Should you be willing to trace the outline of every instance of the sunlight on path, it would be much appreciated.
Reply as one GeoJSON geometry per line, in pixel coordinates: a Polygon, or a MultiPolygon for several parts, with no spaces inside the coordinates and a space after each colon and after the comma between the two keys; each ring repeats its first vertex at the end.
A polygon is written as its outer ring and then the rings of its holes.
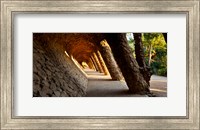
{"type": "Polygon", "coordinates": [[[167,97],[167,77],[160,76],[154,75],[151,76],[150,86],[150,90],[158,97],[167,97]]]}
{"type": "MultiPolygon", "coordinates": [[[[90,69],[85,69],[84,71],[87,73],[89,81],[88,82],[87,94],[86,97],[147,97],[147,95],[143,95],[133,94],[129,93],[128,88],[125,82],[123,81],[118,81],[112,80],[110,76],[109,75],[105,75],[102,73],[100,73],[90,69]]],[[[151,88],[150,86],[151,91],[159,97],[166,97],[167,87],[166,82],[166,78],[164,77],[156,76],[152,76],[151,81],[151,88]],[[161,85],[162,87],[162,88],[160,87],[161,85]]]]}

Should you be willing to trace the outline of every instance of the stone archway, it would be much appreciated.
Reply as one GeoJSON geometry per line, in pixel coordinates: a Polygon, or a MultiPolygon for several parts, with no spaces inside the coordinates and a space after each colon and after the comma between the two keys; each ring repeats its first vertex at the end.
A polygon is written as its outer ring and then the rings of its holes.
{"type": "Polygon", "coordinates": [[[131,55],[127,42],[125,38],[125,34],[115,34],[75,33],[33,33],[33,44],[34,48],[33,59],[33,77],[34,86],[33,84],[34,91],[33,95],[36,96],[84,96],[86,93],[86,91],[88,80],[85,73],[82,69],[81,63],[83,62],[87,63],[90,68],[93,68],[101,73],[110,74],[114,80],[123,80],[123,75],[131,93],[137,93],[142,94],[149,93],[148,85],[140,73],[138,64],[135,60],[131,55]],[[107,46],[102,45],[102,42],[105,38],[108,43],[107,46]]]}

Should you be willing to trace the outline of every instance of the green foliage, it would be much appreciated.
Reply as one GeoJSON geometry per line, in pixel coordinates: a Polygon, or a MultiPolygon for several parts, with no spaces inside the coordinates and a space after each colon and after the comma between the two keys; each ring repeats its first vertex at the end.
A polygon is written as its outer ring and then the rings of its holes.
{"type": "Polygon", "coordinates": [[[162,49],[158,49],[157,47],[156,52],[156,56],[154,58],[152,64],[151,62],[151,67],[154,74],[165,76],[167,76],[167,54],[166,50],[162,49]]]}
{"type": "Polygon", "coordinates": [[[146,61],[147,63],[149,56],[149,48],[151,44],[152,46],[151,55],[151,70],[153,73],[154,74],[158,75],[167,76],[167,45],[162,34],[160,33],[144,33],[142,36],[143,46],[144,44],[144,50],[146,61]]]}
{"type": "Polygon", "coordinates": [[[135,45],[134,47],[135,42],[133,38],[133,37],[132,33],[127,33],[126,35],[128,43],[135,58],[135,45]]]}
{"type": "MultiPolygon", "coordinates": [[[[156,75],[167,76],[167,45],[162,34],[163,33],[143,33],[142,35],[142,39],[144,51],[145,61],[148,66],[149,57],[149,53],[150,47],[151,45],[151,65],[150,63],[152,73],[156,75]]],[[[134,56],[135,58],[135,45],[134,47],[135,42],[132,33],[127,33],[127,38],[129,46],[130,46],[134,56]]]]}
{"type": "MultiPolygon", "coordinates": [[[[163,33],[143,33],[142,36],[142,40],[144,51],[145,61],[148,66],[149,54],[150,46],[152,47],[151,50],[151,65],[150,63],[152,73],[156,75],[167,76],[167,45],[162,34],[163,33]]],[[[128,43],[131,48],[132,52],[135,58],[135,42],[132,33],[127,33],[126,35],[128,42],[128,43]]]]}

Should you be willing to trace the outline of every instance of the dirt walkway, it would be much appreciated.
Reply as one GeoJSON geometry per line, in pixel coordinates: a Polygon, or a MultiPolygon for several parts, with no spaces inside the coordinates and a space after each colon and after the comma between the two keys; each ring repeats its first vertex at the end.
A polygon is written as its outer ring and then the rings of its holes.
{"type": "MultiPolygon", "coordinates": [[[[130,94],[128,90],[128,88],[125,82],[123,81],[113,81],[110,76],[107,76],[102,73],[96,72],[97,71],[87,69],[87,70],[84,71],[87,73],[89,81],[88,84],[87,93],[86,97],[147,97],[147,95],[142,95],[130,94]]],[[[166,97],[167,95],[167,79],[166,77],[156,76],[152,76],[150,84],[151,87],[150,88],[153,93],[158,97],[166,97]]]]}

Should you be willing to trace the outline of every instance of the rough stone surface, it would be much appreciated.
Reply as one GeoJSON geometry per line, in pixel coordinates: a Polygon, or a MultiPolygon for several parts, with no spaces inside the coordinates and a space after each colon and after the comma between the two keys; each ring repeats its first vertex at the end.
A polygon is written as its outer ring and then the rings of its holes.
{"type": "Polygon", "coordinates": [[[142,34],[140,33],[134,33],[133,36],[134,36],[135,44],[135,48],[136,60],[140,68],[139,69],[145,80],[148,84],[149,86],[150,84],[150,77],[151,79],[150,67],[146,65],[144,55],[143,47],[142,38],[142,34]]]}
{"type": "Polygon", "coordinates": [[[93,53],[94,60],[95,60],[99,69],[99,72],[103,73],[104,72],[100,62],[96,54],[97,53],[93,53]]]}
{"type": "Polygon", "coordinates": [[[105,74],[106,75],[110,74],[109,73],[109,72],[102,57],[100,52],[98,50],[96,53],[100,63],[102,66],[103,71],[105,74]]]}
{"type": "Polygon", "coordinates": [[[98,66],[96,62],[97,61],[95,61],[93,56],[90,57],[90,58],[93,63],[95,67],[96,71],[100,71],[98,66]]]}
{"type": "Polygon", "coordinates": [[[71,97],[81,96],[85,96],[88,80],[86,76],[80,71],[70,58],[65,53],[65,51],[61,43],[53,44],[56,41],[45,41],[48,43],[45,43],[36,37],[33,41],[33,96],[36,97],[66,97],[73,96],[71,97]]]}
{"type": "Polygon", "coordinates": [[[123,80],[124,78],[115,60],[113,56],[112,51],[108,43],[104,40],[100,43],[100,50],[103,58],[107,67],[107,69],[108,69],[111,76],[113,80],[123,80]]]}
{"type": "Polygon", "coordinates": [[[122,73],[124,77],[128,87],[129,87],[129,91],[135,94],[145,94],[150,93],[149,86],[144,79],[142,74],[140,73],[139,66],[136,61],[133,57],[132,53],[127,41],[126,36],[125,34],[117,33],[113,33],[109,34],[105,34],[107,35],[106,39],[109,44],[111,48],[115,59],[120,68],[122,73]]]}

